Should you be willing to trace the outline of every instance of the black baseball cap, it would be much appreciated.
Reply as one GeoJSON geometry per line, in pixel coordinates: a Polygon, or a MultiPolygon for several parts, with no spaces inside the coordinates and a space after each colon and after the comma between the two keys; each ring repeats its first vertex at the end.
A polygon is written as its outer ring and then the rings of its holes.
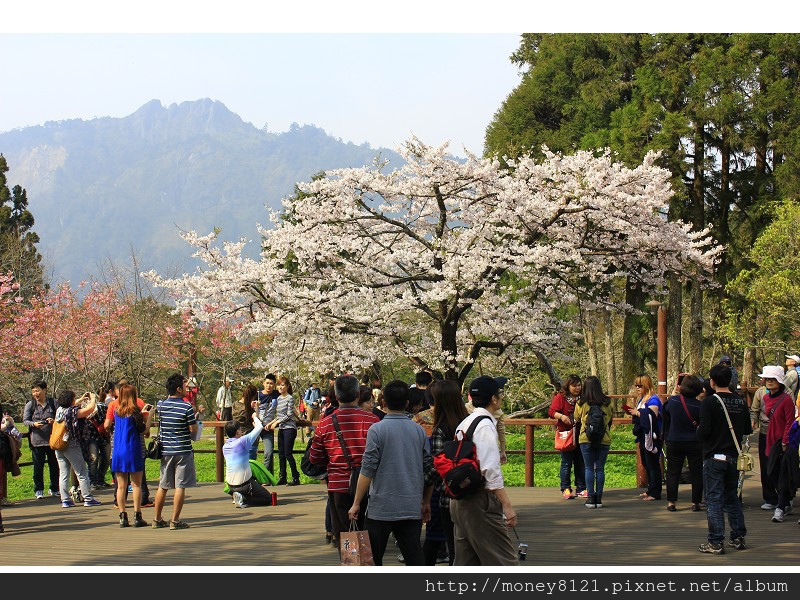
{"type": "Polygon", "coordinates": [[[469,394],[473,399],[477,397],[489,399],[496,394],[504,387],[508,380],[507,378],[503,377],[494,378],[487,376],[482,376],[472,380],[469,390],[469,394]]]}

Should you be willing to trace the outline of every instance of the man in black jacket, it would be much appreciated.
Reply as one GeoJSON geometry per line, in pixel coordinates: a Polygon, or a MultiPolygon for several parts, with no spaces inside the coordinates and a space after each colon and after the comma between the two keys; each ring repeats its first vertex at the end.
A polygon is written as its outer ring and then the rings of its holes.
{"type": "Polygon", "coordinates": [[[731,368],[718,363],[710,369],[710,384],[715,393],[704,398],[701,405],[699,427],[696,434],[703,443],[703,476],[707,507],[708,542],[699,546],[700,553],[724,554],[725,525],[724,513],[728,514],[729,525],[731,530],[729,546],[744,551],[746,530],[742,505],[737,493],[738,479],[737,460],[738,456],[737,443],[752,432],[748,408],[742,399],[730,390],[731,368]],[[733,427],[731,432],[725,410],[733,427]]]}

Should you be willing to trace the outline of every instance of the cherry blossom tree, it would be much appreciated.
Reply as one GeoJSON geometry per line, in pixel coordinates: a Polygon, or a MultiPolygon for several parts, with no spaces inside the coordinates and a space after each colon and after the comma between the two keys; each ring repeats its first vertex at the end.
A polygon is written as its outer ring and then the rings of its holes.
{"type": "Polygon", "coordinates": [[[656,154],[650,154],[633,170],[615,162],[610,152],[561,155],[544,150],[544,160],[481,158],[469,154],[464,162],[447,156],[447,144],[431,148],[413,137],[399,151],[406,162],[393,170],[380,161],[371,167],[339,169],[297,186],[299,193],[283,202],[283,212],[270,212],[271,228],[260,227],[262,250],[259,260],[246,257],[247,240],[218,243],[216,233],[202,236],[192,231],[183,235],[206,266],[179,278],[163,278],[153,271],[145,275],[154,283],[171,290],[180,309],[188,308],[205,321],[247,315],[249,332],[271,334],[264,361],[277,364],[300,358],[320,370],[358,369],[403,355],[416,365],[430,365],[463,382],[481,351],[546,355],[561,348],[567,331],[578,333],[579,323],[560,319],[560,307],[580,300],[582,306],[634,310],[616,297],[613,284],[625,277],[638,281],[648,293],[662,294],[669,273],[707,281],[721,250],[705,231],[693,233],[689,224],[666,221],[665,212],[672,194],[669,172],[655,165],[656,154]]]}

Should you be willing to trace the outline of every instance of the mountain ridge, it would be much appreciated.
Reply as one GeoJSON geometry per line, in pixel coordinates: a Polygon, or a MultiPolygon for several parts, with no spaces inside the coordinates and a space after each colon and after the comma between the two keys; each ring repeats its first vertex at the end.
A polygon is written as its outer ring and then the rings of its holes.
{"type": "Polygon", "coordinates": [[[279,209],[281,199],[292,194],[295,182],[306,181],[322,170],[370,165],[378,154],[398,167],[403,161],[394,150],[342,142],[316,126],[292,124],[287,132],[275,133],[259,129],[229,110],[223,103],[205,98],[164,107],[158,99],[150,100],[128,116],[57,121],[0,133],[0,151],[8,161],[8,184],[25,187],[41,243],[40,248],[53,283],[96,279],[103,264],[130,265],[132,249],[142,270],[187,271],[197,266],[189,246],[179,237],[179,229],[207,233],[219,227],[221,240],[257,239],[256,223],[270,225],[266,208],[279,209]]]}

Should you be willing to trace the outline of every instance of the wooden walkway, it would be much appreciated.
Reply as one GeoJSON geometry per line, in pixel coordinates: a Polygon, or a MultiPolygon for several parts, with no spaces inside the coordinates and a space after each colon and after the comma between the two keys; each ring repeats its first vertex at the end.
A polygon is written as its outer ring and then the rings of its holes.
{"type": "MultiPolygon", "coordinates": [[[[129,567],[144,565],[160,567],[191,566],[201,571],[267,567],[329,567],[338,565],[336,549],[324,543],[325,487],[319,484],[274,488],[279,497],[278,507],[235,508],[219,483],[205,483],[189,490],[182,517],[191,524],[190,530],[119,528],[110,490],[99,491],[96,497],[104,503],[101,507],[62,509],[54,498],[24,500],[2,510],[5,533],[0,535],[1,563],[9,567],[52,566],[129,567]]],[[[725,557],[700,554],[696,546],[707,538],[705,513],[689,511],[689,485],[681,486],[678,512],[666,512],[666,502],[643,502],[637,498],[638,489],[611,489],[604,492],[602,510],[587,510],[580,499],[564,501],[556,488],[508,488],[519,519],[517,530],[521,540],[529,544],[528,557],[523,567],[572,565],[589,569],[607,565],[642,565],[666,567],[764,567],[793,565],[800,554],[800,528],[795,514],[781,524],[771,523],[771,512],[760,510],[761,498],[757,474],[749,474],[744,489],[748,551],[729,550],[725,557]]],[[[385,566],[402,568],[396,560],[397,548],[388,547],[385,566]]],[[[155,509],[144,509],[144,518],[151,522],[155,509]]],[[[169,519],[172,494],[168,496],[165,518],[169,519]]]]}

